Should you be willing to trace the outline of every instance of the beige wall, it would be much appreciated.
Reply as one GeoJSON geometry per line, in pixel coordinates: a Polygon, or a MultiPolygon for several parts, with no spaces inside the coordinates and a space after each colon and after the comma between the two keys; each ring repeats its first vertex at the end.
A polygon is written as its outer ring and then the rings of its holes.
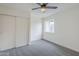
{"type": "Polygon", "coordinates": [[[52,15],[52,16],[55,20],[54,19],[55,23],[55,33],[44,33],[43,38],[50,41],[58,44],[71,49],[79,52],[79,45],[78,47],[79,43],[79,6],[74,6],[76,7],[73,7],[67,10],[65,10],[56,14],[52,15]]]}
{"type": "MultiPolygon", "coordinates": [[[[0,14],[5,14],[15,16],[26,17],[26,18],[30,17],[30,10],[28,10],[28,7],[26,11],[22,11],[22,10],[11,7],[7,6],[0,5],[0,14]]],[[[4,2],[4,4],[5,4],[5,3],[4,2]]],[[[15,6],[16,8],[16,5],[15,6]]],[[[17,6],[17,8],[18,8],[18,7],[17,6]]]]}

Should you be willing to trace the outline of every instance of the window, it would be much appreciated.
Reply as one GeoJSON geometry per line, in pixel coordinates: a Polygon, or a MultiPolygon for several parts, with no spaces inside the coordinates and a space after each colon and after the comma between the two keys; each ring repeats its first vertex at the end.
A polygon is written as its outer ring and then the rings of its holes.
{"type": "Polygon", "coordinates": [[[53,19],[45,21],[45,25],[44,27],[45,31],[44,29],[45,32],[50,32],[54,33],[54,20],[53,19]]]}

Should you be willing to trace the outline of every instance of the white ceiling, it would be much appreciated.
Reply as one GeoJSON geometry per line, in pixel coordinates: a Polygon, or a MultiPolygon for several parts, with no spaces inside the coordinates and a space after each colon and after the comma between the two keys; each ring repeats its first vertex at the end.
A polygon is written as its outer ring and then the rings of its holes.
{"type": "MultiPolygon", "coordinates": [[[[79,6],[79,4],[75,3],[49,3],[48,6],[57,6],[59,8],[55,9],[47,9],[45,13],[42,13],[39,8],[38,10],[33,10],[32,13],[36,15],[39,15],[40,17],[40,15],[44,17],[54,14],[55,14],[62,11],[67,9],[72,8],[75,6],[79,6]]],[[[35,4],[31,7],[39,7],[37,6],[39,5],[35,4]]]]}
{"type": "Polygon", "coordinates": [[[57,6],[59,8],[55,9],[47,9],[45,13],[43,13],[39,10],[41,9],[36,10],[32,10],[32,8],[40,7],[39,6],[39,5],[32,3],[3,3],[5,4],[1,3],[0,2],[0,6],[7,7],[8,8],[15,9],[19,11],[22,11],[26,13],[30,11],[30,13],[40,16],[48,16],[52,14],[54,14],[63,10],[70,8],[74,6],[79,6],[79,4],[75,3],[76,4],[72,3],[64,3],[66,4],[62,3],[49,3],[48,6],[57,6]]]}

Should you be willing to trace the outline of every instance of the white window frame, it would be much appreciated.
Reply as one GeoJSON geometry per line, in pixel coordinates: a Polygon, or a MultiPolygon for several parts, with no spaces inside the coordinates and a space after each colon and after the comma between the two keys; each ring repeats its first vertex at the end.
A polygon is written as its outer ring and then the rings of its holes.
{"type": "Polygon", "coordinates": [[[45,21],[44,29],[46,29],[44,30],[46,32],[54,33],[54,19],[47,20],[45,21]],[[50,22],[53,22],[53,27],[51,28],[51,26],[50,26],[50,22]],[[48,25],[45,23],[48,22],[48,25]],[[49,26],[49,27],[48,26],[49,26]],[[48,28],[47,27],[48,27],[48,28]],[[53,28],[53,29],[52,28],[53,28]]]}

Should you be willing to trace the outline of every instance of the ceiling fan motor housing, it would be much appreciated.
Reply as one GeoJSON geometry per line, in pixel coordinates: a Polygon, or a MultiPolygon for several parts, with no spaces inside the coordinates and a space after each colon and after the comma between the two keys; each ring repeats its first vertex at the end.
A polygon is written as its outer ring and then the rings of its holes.
{"type": "Polygon", "coordinates": [[[46,8],[46,4],[43,3],[41,6],[41,8],[46,8]]]}

